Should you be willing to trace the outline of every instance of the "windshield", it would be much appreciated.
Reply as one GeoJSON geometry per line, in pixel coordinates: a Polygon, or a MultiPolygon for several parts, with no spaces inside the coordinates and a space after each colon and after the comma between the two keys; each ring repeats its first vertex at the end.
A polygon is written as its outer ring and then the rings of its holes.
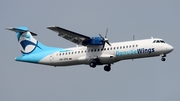
{"type": "Polygon", "coordinates": [[[165,41],[161,40],[154,40],[153,43],[165,43],[165,41]]]}

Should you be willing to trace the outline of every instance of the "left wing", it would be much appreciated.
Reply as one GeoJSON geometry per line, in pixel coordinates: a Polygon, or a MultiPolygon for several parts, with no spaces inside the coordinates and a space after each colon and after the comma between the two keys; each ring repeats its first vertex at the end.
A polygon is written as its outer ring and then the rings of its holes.
{"type": "Polygon", "coordinates": [[[85,46],[89,45],[89,43],[91,40],[91,38],[87,36],[74,32],[68,30],[63,28],[61,28],[57,26],[52,26],[50,27],[46,27],[49,29],[58,33],[58,37],[59,36],[68,40],[74,43],[79,44],[85,46]]]}

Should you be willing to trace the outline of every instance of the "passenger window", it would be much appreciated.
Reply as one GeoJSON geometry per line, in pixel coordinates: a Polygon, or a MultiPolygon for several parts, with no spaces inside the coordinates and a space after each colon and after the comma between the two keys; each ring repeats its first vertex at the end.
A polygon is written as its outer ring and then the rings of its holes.
{"type": "Polygon", "coordinates": [[[126,46],[123,46],[123,50],[125,47],[126,46]]]}
{"type": "Polygon", "coordinates": [[[86,54],[86,49],[85,52],[86,54]]]}
{"type": "Polygon", "coordinates": [[[70,55],[70,52],[69,53],[70,55]]]}
{"type": "Polygon", "coordinates": [[[77,52],[80,53],[80,51],[77,52]]]}
{"type": "Polygon", "coordinates": [[[120,46],[120,49],[122,49],[122,46],[120,46]]]}
{"type": "Polygon", "coordinates": [[[67,51],[66,54],[67,56],[67,51]]]}
{"type": "Polygon", "coordinates": [[[100,50],[99,48],[98,51],[100,50]]]}
{"type": "Polygon", "coordinates": [[[59,55],[61,56],[61,52],[59,55]]]}
{"type": "Polygon", "coordinates": [[[125,47],[128,48],[128,46],[125,47]]]}
{"type": "Polygon", "coordinates": [[[93,52],[93,49],[90,51],[93,52]]]}
{"type": "Polygon", "coordinates": [[[80,52],[83,53],[83,51],[80,52]]]}
{"type": "Polygon", "coordinates": [[[109,48],[106,49],[109,50],[109,48]]]}
{"type": "Polygon", "coordinates": [[[75,55],[77,53],[75,50],[75,55]]]}
{"type": "Polygon", "coordinates": [[[96,52],[96,49],[94,49],[94,52],[96,52]]]}
{"type": "Polygon", "coordinates": [[[72,53],[73,55],[73,52],[72,53]]]}
{"type": "Polygon", "coordinates": [[[103,49],[106,50],[106,48],[103,49]]]}
{"type": "Polygon", "coordinates": [[[135,46],[138,47],[138,45],[135,46]]]}
{"type": "Polygon", "coordinates": [[[103,48],[100,50],[103,51],[103,48]]]}
{"type": "Polygon", "coordinates": [[[112,46],[110,49],[112,50],[112,46]]]}
{"type": "Polygon", "coordinates": [[[119,49],[119,47],[116,48],[119,49]]]}
{"type": "Polygon", "coordinates": [[[128,47],[131,48],[131,45],[128,47]]]}

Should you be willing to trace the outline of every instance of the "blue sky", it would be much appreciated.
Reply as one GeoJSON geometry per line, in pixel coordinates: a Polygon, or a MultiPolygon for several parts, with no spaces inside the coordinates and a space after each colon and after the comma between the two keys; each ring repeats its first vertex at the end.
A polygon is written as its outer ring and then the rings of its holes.
{"type": "Polygon", "coordinates": [[[35,100],[40,101],[73,101],[113,101],[115,100],[130,101],[134,100],[139,101],[179,101],[180,97],[180,82],[179,53],[180,13],[180,1],[176,0],[152,0],[148,1],[140,0],[110,0],[112,1],[104,0],[93,0],[89,1],[79,0],[42,0],[44,1],[36,0],[17,0],[13,1],[7,0],[2,0],[0,3],[0,11],[1,15],[0,20],[1,35],[0,40],[0,62],[1,60],[0,69],[0,101],[31,101],[35,100]],[[133,60],[121,61],[112,65],[112,70],[108,73],[103,71],[103,66],[99,66],[94,69],[90,68],[88,65],[84,65],[65,67],[61,67],[53,68],[55,67],[34,64],[15,62],[14,58],[21,55],[15,34],[13,32],[5,30],[6,27],[26,26],[32,31],[39,35],[35,38],[45,45],[64,48],[76,46],[75,44],[57,36],[58,35],[45,27],[55,25],[89,36],[105,35],[106,29],[107,27],[109,29],[108,34],[108,38],[110,42],[132,40],[134,34],[136,39],[150,38],[151,36],[163,39],[174,47],[174,51],[167,55],[167,62],[162,62],[159,57],[133,60]]]}

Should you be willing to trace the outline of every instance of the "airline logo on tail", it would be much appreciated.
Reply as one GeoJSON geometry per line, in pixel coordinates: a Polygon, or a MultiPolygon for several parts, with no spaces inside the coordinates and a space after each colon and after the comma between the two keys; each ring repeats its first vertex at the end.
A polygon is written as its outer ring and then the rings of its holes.
{"type": "Polygon", "coordinates": [[[34,33],[29,31],[27,27],[18,27],[14,28],[7,28],[5,29],[10,30],[16,32],[16,34],[20,48],[21,52],[24,54],[28,54],[32,52],[37,48],[35,47],[38,47],[42,50],[37,44],[38,44],[38,41],[37,40],[33,38],[33,36],[37,36],[38,35],[34,33]]]}
{"type": "Polygon", "coordinates": [[[38,41],[32,37],[33,36],[29,33],[31,32],[27,32],[23,33],[18,33],[17,37],[18,35],[18,41],[20,45],[21,52],[25,54],[28,54],[34,51],[34,50],[37,46],[38,41]]]}

